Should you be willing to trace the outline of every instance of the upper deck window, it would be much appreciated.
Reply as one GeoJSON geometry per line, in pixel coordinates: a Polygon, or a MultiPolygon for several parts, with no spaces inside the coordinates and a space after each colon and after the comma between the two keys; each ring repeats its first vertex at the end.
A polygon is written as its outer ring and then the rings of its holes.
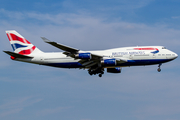
{"type": "Polygon", "coordinates": [[[162,49],[166,49],[166,47],[162,47],[162,49]]]}

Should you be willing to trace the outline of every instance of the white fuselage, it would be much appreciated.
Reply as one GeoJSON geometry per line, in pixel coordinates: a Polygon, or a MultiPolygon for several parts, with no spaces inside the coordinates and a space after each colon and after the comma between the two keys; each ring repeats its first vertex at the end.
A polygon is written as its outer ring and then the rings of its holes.
{"type": "MultiPolygon", "coordinates": [[[[99,55],[103,56],[103,59],[109,59],[113,58],[122,60],[128,62],[119,62],[114,66],[104,66],[104,68],[109,67],[122,67],[131,66],[146,65],[159,64],[167,62],[177,58],[178,55],[175,53],[167,49],[162,46],[142,46],[138,47],[126,47],[111,49],[99,51],[85,51],[90,53],[99,55]],[[150,48],[156,48],[155,50],[150,48]],[[143,48],[148,48],[146,49],[143,48]]],[[[78,62],[82,59],[75,59],[66,55],[61,52],[56,52],[54,53],[42,53],[34,54],[33,57],[35,58],[23,59],[18,58],[15,60],[26,62],[38,64],[51,66],[55,67],[68,68],[86,68],[80,63],[78,62]]]]}

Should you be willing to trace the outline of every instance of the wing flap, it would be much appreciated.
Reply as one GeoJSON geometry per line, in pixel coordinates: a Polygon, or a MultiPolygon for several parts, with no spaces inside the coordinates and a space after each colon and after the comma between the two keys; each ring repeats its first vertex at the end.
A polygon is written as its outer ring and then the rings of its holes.
{"type": "Polygon", "coordinates": [[[91,52],[92,58],[93,59],[102,59],[104,57],[102,55],[92,54],[91,52]]]}
{"type": "Polygon", "coordinates": [[[122,63],[128,62],[127,61],[127,59],[123,58],[119,59],[115,58],[117,62],[122,63]]]}

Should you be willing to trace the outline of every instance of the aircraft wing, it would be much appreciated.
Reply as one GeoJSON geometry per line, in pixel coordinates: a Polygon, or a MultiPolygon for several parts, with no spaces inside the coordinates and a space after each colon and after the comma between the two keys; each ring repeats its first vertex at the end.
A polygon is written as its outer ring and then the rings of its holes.
{"type": "MultiPolygon", "coordinates": [[[[41,37],[44,41],[45,42],[54,46],[64,51],[66,51],[62,53],[64,54],[71,57],[76,59],[75,54],[78,54],[80,52],[87,53],[87,51],[81,51],[78,49],[74,48],[64,45],[51,41],[44,37],[41,37]]],[[[98,65],[105,56],[92,53],[91,54],[91,59],[89,60],[82,59],[78,62],[80,63],[86,68],[92,67],[93,66],[98,65]]],[[[107,59],[116,59],[116,61],[122,63],[127,62],[127,60],[125,59],[119,59],[107,57],[107,59]]]]}
{"type": "MultiPolygon", "coordinates": [[[[74,55],[72,54],[75,54],[79,52],[81,50],[74,48],[61,44],[51,41],[44,37],[40,37],[44,40],[43,41],[56,47],[60,49],[66,51],[62,53],[64,54],[74,58],[74,55]]],[[[104,57],[99,55],[93,54],[91,54],[93,59],[97,59],[98,57],[98,59],[104,57]]]]}
{"type": "Polygon", "coordinates": [[[79,50],[71,47],[60,44],[55,42],[51,41],[44,37],[41,37],[44,41],[45,42],[54,46],[62,50],[72,53],[77,53],[79,50]]]}
{"type": "Polygon", "coordinates": [[[23,55],[16,53],[8,51],[2,51],[9,55],[17,58],[34,58],[32,57],[23,55]]]}

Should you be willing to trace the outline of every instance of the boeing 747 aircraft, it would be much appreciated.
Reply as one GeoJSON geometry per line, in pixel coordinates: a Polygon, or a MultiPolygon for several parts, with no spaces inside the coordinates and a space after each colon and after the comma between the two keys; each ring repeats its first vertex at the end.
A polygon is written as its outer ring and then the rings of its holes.
{"type": "Polygon", "coordinates": [[[88,74],[93,75],[99,74],[99,77],[102,77],[102,73],[103,75],[106,68],[108,73],[121,73],[121,67],[138,66],[152,65],[157,64],[158,66],[158,72],[160,72],[161,71],[160,66],[164,63],[171,61],[177,58],[178,56],[177,54],[169,50],[162,46],[148,46],[128,47],[116,48],[104,50],[92,51],[84,51],[51,41],[43,37],[42,38],[45,42],[64,51],[65,52],[47,53],[43,52],[40,50],[35,46],[14,30],[7,30],[6,33],[9,39],[11,45],[13,49],[13,52],[7,51],[3,51],[12,57],[10,58],[13,60],[31,63],[49,66],[63,68],[73,68],[88,69],[88,74]]]}

